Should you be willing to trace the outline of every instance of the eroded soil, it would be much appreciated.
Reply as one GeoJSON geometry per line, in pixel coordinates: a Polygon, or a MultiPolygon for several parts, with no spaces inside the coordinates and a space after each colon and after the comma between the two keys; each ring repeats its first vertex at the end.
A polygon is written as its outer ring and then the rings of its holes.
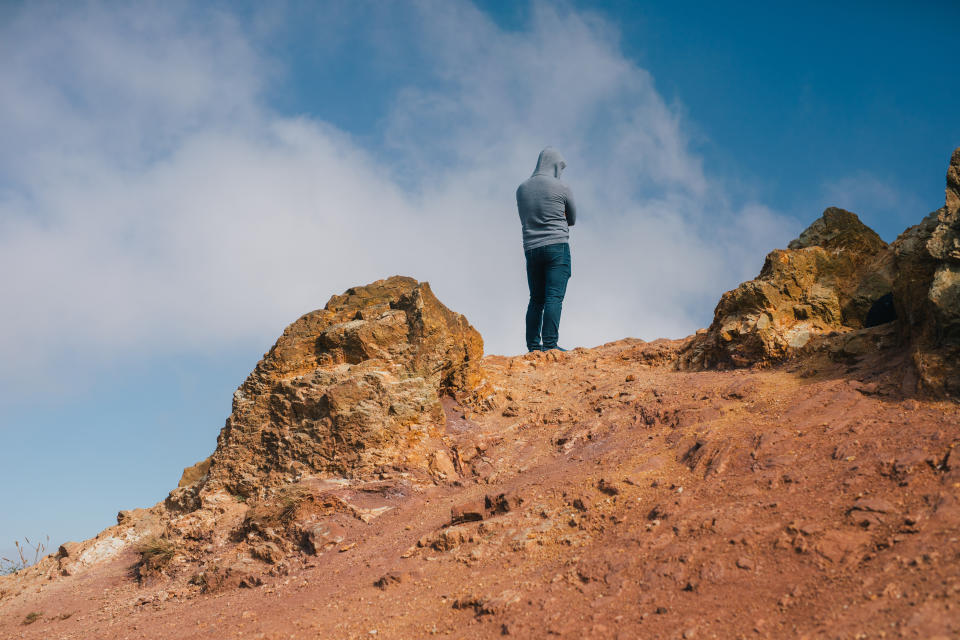
{"type": "Polygon", "coordinates": [[[666,364],[677,343],[626,340],[593,349],[484,359],[489,379],[501,394],[484,413],[465,412],[451,400],[445,403],[455,469],[446,482],[428,485],[398,477],[362,484],[305,481],[304,490],[318,497],[292,517],[312,517],[327,528],[313,549],[276,555],[263,541],[236,544],[237,533],[253,504],[225,504],[215,533],[196,531],[195,547],[211,554],[232,553],[251,565],[253,578],[235,576],[215,586],[198,553],[184,553],[162,574],[137,581],[132,570],[139,556],[131,549],[75,575],[45,580],[7,579],[0,584],[0,638],[481,638],[507,636],[525,638],[960,638],[960,467],[960,406],[904,396],[900,388],[903,364],[887,352],[842,365],[789,364],[765,370],[679,373],[666,364]]]}

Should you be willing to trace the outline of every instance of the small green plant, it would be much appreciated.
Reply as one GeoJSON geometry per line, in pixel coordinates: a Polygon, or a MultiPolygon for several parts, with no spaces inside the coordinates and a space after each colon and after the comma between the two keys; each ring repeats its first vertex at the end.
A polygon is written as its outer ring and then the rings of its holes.
{"type": "Polygon", "coordinates": [[[17,572],[36,563],[44,554],[50,539],[47,535],[44,540],[34,544],[28,538],[24,537],[25,544],[21,544],[17,539],[14,543],[18,553],[18,557],[14,559],[10,559],[6,557],[0,556],[0,575],[9,575],[17,572]]]}
{"type": "Polygon", "coordinates": [[[24,625],[28,625],[33,623],[40,619],[43,615],[42,612],[31,612],[25,617],[22,623],[24,625]]]}

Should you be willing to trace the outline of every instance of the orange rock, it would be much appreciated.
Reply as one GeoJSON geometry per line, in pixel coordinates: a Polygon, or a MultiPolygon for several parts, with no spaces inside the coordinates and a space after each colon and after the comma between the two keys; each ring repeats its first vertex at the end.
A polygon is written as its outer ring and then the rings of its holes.
{"type": "Polygon", "coordinates": [[[873,302],[890,292],[894,276],[892,251],[878,235],[861,222],[855,214],[838,208],[830,208],[784,250],[775,250],[769,254],[758,277],[723,295],[716,308],[713,322],[706,333],[696,335],[679,356],[679,366],[685,369],[743,367],[782,359],[804,347],[816,336],[861,328],[873,302]]]}
{"type": "MultiPolygon", "coordinates": [[[[482,338],[463,316],[449,310],[435,298],[428,284],[397,276],[333,296],[324,309],[308,313],[289,326],[234,395],[233,410],[220,435],[204,476],[196,480],[201,496],[223,489],[241,496],[259,495],[267,488],[312,475],[365,477],[388,468],[420,468],[440,478],[457,477],[455,468],[442,447],[444,418],[439,395],[449,392],[469,404],[472,392],[482,384],[482,338]]],[[[188,511],[201,505],[187,495],[170,495],[170,507],[188,511]]]]}
{"type": "Polygon", "coordinates": [[[913,361],[919,375],[918,383],[923,390],[939,395],[960,396],[960,147],[953,152],[947,173],[945,206],[931,213],[920,223],[904,231],[893,244],[896,260],[897,274],[893,289],[895,306],[898,316],[904,320],[899,323],[902,340],[911,345],[913,361]]]}

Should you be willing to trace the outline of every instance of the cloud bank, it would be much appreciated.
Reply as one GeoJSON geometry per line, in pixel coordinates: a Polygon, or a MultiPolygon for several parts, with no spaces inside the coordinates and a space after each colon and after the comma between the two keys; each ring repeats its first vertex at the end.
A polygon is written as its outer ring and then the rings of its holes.
{"type": "Polygon", "coordinates": [[[720,293],[758,272],[765,251],[787,242],[799,225],[758,203],[736,203],[720,173],[704,166],[687,136],[682,107],[664,102],[650,74],[620,53],[617,30],[598,16],[536,3],[524,30],[505,31],[467,1],[405,5],[403,41],[423,62],[426,81],[402,86],[371,136],[339,130],[324,120],[322,100],[305,115],[291,116],[272,107],[267,88],[287,62],[262,53],[280,15],[236,16],[227,12],[165,3],[120,8],[95,4],[25,5],[0,27],[0,85],[0,138],[0,296],[6,307],[0,334],[0,382],[23,389],[69,362],[118,367],[156,354],[232,348],[265,349],[286,324],[348,287],[399,273],[430,281],[441,300],[466,315],[484,336],[488,352],[515,354],[522,350],[526,286],[514,190],[532,172],[539,150],[549,144],[563,151],[581,214],[572,236],[573,271],[561,326],[561,344],[587,347],[623,337],[680,337],[707,323],[720,293]]]}

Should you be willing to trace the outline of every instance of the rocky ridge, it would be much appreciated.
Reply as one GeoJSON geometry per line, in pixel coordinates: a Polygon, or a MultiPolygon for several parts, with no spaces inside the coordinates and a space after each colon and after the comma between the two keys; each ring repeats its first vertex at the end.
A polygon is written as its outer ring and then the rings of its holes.
{"type": "Polygon", "coordinates": [[[168,499],[148,509],[120,512],[117,525],[82,543],[68,543],[33,567],[0,580],[0,632],[25,637],[301,637],[541,637],[545,634],[591,637],[951,637],[960,632],[960,616],[952,601],[960,589],[956,444],[960,442],[960,408],[957,402],[960,149],[948,171],[946,204],[888,246],[850,212],[831,208],[785,249],[770,253],[758,278],[723,295],[710,328],[683,340],[624,340],[594,348],[508,357],[483,355],[482,339],[463,317],[440,304],[427,284],[399,276],[349,290],[291,324],[239,389],[212,456],[186,470],[168,499]],[[889,294],[897,319],[874,326],[872,310],[889,294]]]}

